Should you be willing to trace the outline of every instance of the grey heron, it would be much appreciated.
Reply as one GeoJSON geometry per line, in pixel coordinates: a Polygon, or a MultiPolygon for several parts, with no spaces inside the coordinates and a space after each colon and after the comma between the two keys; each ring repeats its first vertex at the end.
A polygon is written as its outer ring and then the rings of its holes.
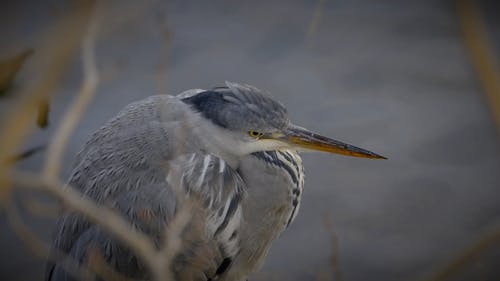
{"type": "MultiPolygon", "coordinates": [[[[127,106],[93,134],[78,153],[68,183],[99,204],[106,204],[118,210],[134,227],[150,236],[160,248],[162,233],[172,220],[179,207],[178,193],[193,201],[198,202],[196,212],[182,233],[182,246],[169,268],[177,280],[243,280],[262,265],[272,242],[294,219],[299,208],[304,182],[304,173],[299,151],[315,150],[366,158],[385,159],[380,155],[312,132],[289,122],[285,107],[262,91],[252,86],[226,82],[225,86],[206,90],[192,89],[175,96],[163,95],[152,96],[127,106]]],[[[127,248],[96,225],[91,224],[77,213],[66,211],[58,220],[52,249],[65,253],[82,264],[88,262],[88,248],[97,248],[112,269],[132,279],[148,280],[152,278],[139,259],[127,248]]],[[[48,264],[47,280],[73,280],[58,262],[48,264]]]]}

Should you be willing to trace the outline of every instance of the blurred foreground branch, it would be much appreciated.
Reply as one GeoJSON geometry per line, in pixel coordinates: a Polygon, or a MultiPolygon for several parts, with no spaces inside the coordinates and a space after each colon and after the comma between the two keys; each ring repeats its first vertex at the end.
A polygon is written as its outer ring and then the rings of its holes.
{"type": "Polygon", "coordinates": [[[324,218],[324,224],[330,235],[331,244],[332,248],[332,252],[330,260],[331,260],[331,266],[333,273],[333,280],[337,281],[341,281],[343,280],[343,276],[340,264],[340,258],[338,238],[337,234],[336,234],[332,219],[328,213],[324,218]]]}
{"type": "Polygon", "coordinates": [[[473,65],[476,71],[489,103],[490,108],[495,119],[497,127],[500,131],[500,67],[498,63],[498,59],[495,55],[494,48],[488,35],[485,24],[478,7],[478,1],[468,0],[457,0],[457,11],[462,30],[464,42],[468,50],[473,65]]]}
{"type": "Polygon", "coordinates": [[[11,88],[15,78],[17,74],[25,62],[27,58],[33,54],[34,50],[32,49],[28,49],[21,52],[10,58],[0,61],[0,96],[6,95],[7,91],[11,88]]]}
{"type": "Polygon", "coordinates": [[[38,66],[36,72],[39,76],[29,82],[16,93],[19,101],[6,116],[2,121],[0,136],[0,199],[4,198],[8,195],[9,181],[9,174],[11,170],[10,164],[6,160],[13,152],[18,151],[19,147],[32,130],[34,126],[33,121],[39,105],[40,101],[47,100],[55,91],[70,64],[72,58],[79,45],[87,22],[90,16],[93,6],[93,1],[82,1],[76,9],[58,22],[44,37],[43,43],[39,48],[35,57],[39,60],[33,63],[38,66]],[[64,37],[64,41],[59,39],[64,37]]]}
{"type": "MultiPolygon", "coordinates": [[[[49,146],[46,160],[41,173],[26,172],[14,170],[10,161],[0,161],[0,189],[7,215],[15,231],[30,248],[40,256],[46,256],[49,250],[48,246],[42,241],[23,223],[10,198],[10,186],[33,189],[47,193],[62,201],[65,207],[78,212],[91,222],[98,225],[129,248],[144,264],[150,271],[156,280],[171,280],[169,264],[180,247],[179,237],[190,218],[190,208],[181,208],[168,229],[163,249],[157,250],[152,240],[145,234],[136,229],[114,210],[96,203],[72,187],[63,183],[59,178],[64,151],[71,136],[95,94],[99,81],[99,74],[96,66],[95,45],[100,15],[97,5],[92,1],[80,1],[76,9],[56,25],[46,38],[48,44],[36,53],[45,58],[51,58],[50,63],[46,62],[39,65],[52,67],[38,72],[40,77],[19,92],[20,101],[4,120],[8,120],[2,127],[0,143],[0,159],[5,160],[11,151],[16,151],[33,129],[31,116],[35,113],[40,100],[46,100],[54,93],[69,65],[73,54],[81,42],[84,79],[76,98],[63,117],[62,122],[49,146]],[[53,44],[63,38],[62,44],[53,44]]],[[[77,263],[61,253],[54,253],[48,258],[54,258],[71,274],[81,278],[89,275],[68,265],[73,265],[77,263]]],[[[104,264],[92,262],[89,267],[104,278],[121,279],[104,264]]]]}
{"type": "Polygon", "coordinates": [[[100,206],[77,191],[73,187],[65,185],[58,180],[45,177],[33,173],[25,172],[13,172],[11,180],[15,186],[35,189],[47,192],[59,199],[63,202],[65,206],[82,214],[92,222],[98,224],[115,237],[126,245],[150,266],[151,270],[158,270],[156,267],[156,251],[149,238],[144,234],[136,230],[119,215],[112,210],[106,207],[100,206]]]}
{"type": "MultiPolygon", "coordinates": [[[[49,246],[42,241],[24,222],[19,212],[12,199],[8,199],[3,202],[3,206],[9,223],[12,228],[19,238],[26,244],[33,254],[41,258],[47,258],[49,253],[49,246]]],[[[59,252],[52,255],[49,259],[53,258],[62,261],[62,265],[72,277],[85,279],[94,275],[84,268],[79,266],[74,260],[67,258],[65,254],[59,252]]]]}
{"type": "Polygon", "coordinates": [[[482,253],[494,244],[500,242],[500,228],[487,234],[457,256],[447,265],[443,267],[436,271],[432,277],[425,281],[442,281],[449,280],[453,276],[457,274],[466,267],[466,265],[478,257],[482,253]]]}
{"type": "Polygon", "coordinates": [[[82,42],[82,59],[84,80],[82,84],[78,95],[73,103],[68,109],[63,119],[62,123],[56,132],[48,150],[47,160],[45,164],[45,168],[44,172],[45,176],[53,178],[57,177],[60,170],[63,154],[70,137],[81,119],[85,110],[95,95],[99,80],[99,74],[96,66],[95,51],[95,45],[100,17],[99,9],[96,8],[94,13],[90,20],[82,42]]]}

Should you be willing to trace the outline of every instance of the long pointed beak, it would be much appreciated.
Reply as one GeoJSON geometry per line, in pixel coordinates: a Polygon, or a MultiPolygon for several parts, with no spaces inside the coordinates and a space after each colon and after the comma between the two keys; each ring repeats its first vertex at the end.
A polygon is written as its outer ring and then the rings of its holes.
{"type": "Polygon", "coordinates": [[[303,149],[321,151],[357,157],[376,159],[387,159],[387,158],[367,150],[339,141],[316,134],[304,128],[293,125],[291,125],[284,133],[281,137],[281,140],[286,142],[293,146],[303,149]]]}

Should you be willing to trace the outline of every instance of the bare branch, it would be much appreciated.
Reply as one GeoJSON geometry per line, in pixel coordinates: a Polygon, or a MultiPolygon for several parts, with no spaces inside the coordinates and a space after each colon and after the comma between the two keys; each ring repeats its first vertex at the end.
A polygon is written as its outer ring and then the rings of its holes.
{"type": "Polygon", "coordinates": [[[331,266],[333,273],[333,279],[336,281],[341,281],[343,280],[343,276],[340,264],[340,259],[339,248],[338,237],[335,231],[335,229],[333,225],[333,221],[329,214],[326,214],[324,218],[324,223],[326,227],[326,228],[330,234],[330,238],[332,245],[331,266]]]}
{"type": "Polygon", "coordinates": [[[23,223],[23,221],[14,203],[11,198],[7,199],[2,202],[5,209],[6,216],[12,228],[23,242],[28,245],[28,246],[36,256],[44,257],[48,254],[49,250],[49,246],[47,245],[23,223]]]}
{"type": "Polygon", "coordinates": [[[433,276],[428,279],[424,279],[427,281],[440,281],[449,280],[452,276],[456,274],[460,271],[465,268],[465,266],[495,243],[500,242],[500,229],[496,229],[496,230],[488,233],[465,250],[456,257],[447,265],[441,268],[435,272],[433,276]]]}
{"type": "Polygon", "coordinates": [[[193,204],[184,200],[177,200],[180,202],[181,206],[180,210],[176,213],[174,218],[165,231],[165,242],[162,249],[158,252],[157,257],[159,272],[155,272],[156,276],[156,280],[173,280],[173,276],[170,276],[171,272],[168,270],[170,265],[177,254],[178,254],[182,247],[183,242],[181,238],[183,231],[191,219],[193,212],[193,204]]]}
{"type": "Polygon", "coordinates": [[[142,259],[152,272],[157,272],[155,257],[156,257],[156,251],[148,236],[138,231],[134,228],[119,215],[112,210],[106,207],[96,205],[92,200],[80,193],[70,186],[64,186],[59,180],[46,177],[41,177],[36,174],[27,172],[14,172],[11,179],[12,183],[21,187],[32,188],[48,192],[63,202],[67,207],[80,213],[85,216],[88,220],[99,225],[106,231],[125,244],[141,259],[142,259]]]}
{"type": "Polygon", "coordinates": [[[45,203],[42,202],[29,195],[21,197],[21,203],[24,209],[34,215],[38,217],[53,218],[60,216],[60,207],[55,204],[45,203]]]}
{"type": "Polygon", "coordinates": [[[500,130],[500,84],[498,78],[500,75],[500,66],[498,63],[498,58],[495,51],[495,45],[492,40],[488,35],[488,30],[483,18],[481,16],[481,10],[478,1],[468,0],[456,0],[457,15],[462,29],[464,43],[467,48],[472,63],[476,71],[483,88],[498,129],[500,130]]]}
{"type": "MultiPolygon", "coordinates": [[[[22,92],[23,99],[5,120],[16,120],[16,123],[8,122],[3,127],[2,135],[0,139],[0,159],[12,151],[16,151],[18,147],[33,128],[31,123],[41,101],[46,101],[55,90],[65,72],[74,51],[81,40],[84,78],[78,95],[67,111],[49,146],[46,161],[44,165],[42,174],[14,171],[11,167],[4,164],[0,166],[0,187],[8,187],[13,185],[21,187],[33,188],[51,194],[63,202],[68,208],[80,213],[91,222],[98,225],[129,248],[148,268],[157,280],[165,280],[168,275],[168,264],[180,248],[181,242],[179,238],[182,230],[189,221],[189,210],[184,212],[182,208],[178,216],[172,222],[173,227],[166,230],[169,234],[164,251],[157,251],[154,244],[147,235],[136,229],[117,213],[111,209],[96,203],[70,186],[65,185],[58,178],[65,149],[69,140],[77,125],[95,94],[99,81],[99,74],[97,70],[95,56],[95,45],[99,22],[102,17],[100,10],[96,8],[93,1],[82,0],[80,8],[57,25],[52,35],[47,37],[50,43],[47,48],[37,52],[40,56],[52,58],[50,62],[38,63],[42,66],[52,65],[48,71],[39,71],[40,75],[35,83],[29,84],[22,92]],[[53,48],[53,42],[60,37],[66,38],[60,48],[53,48]]],[[[76,273],[76,277],[91,276],[78,271],[72,271],[71,265],[79,267],[76,262],[57,249],[53,249],[51,257],[71,274],[76,273]]],[[[34,233],[24,231],[23,224],[20,217],[17,218],[18,223],[13,219],[13,227],[19,230],[20,236],[24,235],[26,241],[34,242],[36,237],[34,233]],[[27,235],[31,233],[33,237],[27,235]]],[[[42,242],[32,246],[39,251],[48,252],[48,246],[42,242]]],[[[105,268],[98,264],[93,264],[109,276],[115,276],[105,268]]],[[[9,210],[8,213],[14,219],[17,213],[9,210]]],[[[5,188],[0,190],[8,193],[9,189],[5,188]]]]}
{"type": "Polygon", "coordinates": [[[84,268],[80,267],[75,261],[59,251],[51,256],[49,256],[49,246],[40,239],[38,237],[28,226],[24,224],[23,220],[11,198],[3,201],[3,206],[5,210],[8,221],[13,230],[23,242],[32,252],[36,256],[43,258],[47,258],[47,257],[55,262],[59,262],[62,267],[71,275],[76,278],[87,277],[95,275],[84,268]]]}
{"type": "Polygon", "coordinates": [[[323,12],[323,8],[325,1],[326,0],[318,0],[314,10],[314,13],[309,24],[306,35],[307,38],[311,38],[317,31],[318,27],[320,23],[323,12]]]}
{"type": "Polygon", "coordinates": [[[56,133],[48,149],[48,157],[45,166],[44,175],[53,178],[57,177],[61,167],[61,163],[65,149],[69,139],[82,117],[85,110],[95,95],[99,80],[99,76],[95,59],[95,45],[100,16],[97,4],[93,11],[93,15],[90,19],[87,30],[82,42],[82,57],[84,80],[82,84],[77,98],[69,108],[64,116],[63,121],[56,133]]]}
{"type": "Polygon", "coordinates": [[[131,279],[115,271],[107,262],[98,248],[94,247],[87,248],[88,262],[87,262],[89,269],[98,274],[103,280],[110,281],[132,281],[135,279],[131,279]]]}
{"type": "Polygon", "coordinates": [[[1,159],[0,164],[7,165],[12,165],[20,161],[30,157],[35,154],[45,149],[45,145],[40,145],[28,149],[19,153],[15,155],[13,155],[3,159],[1,159]]]}
{"type": "MultiPolygon", "coordinates": [[[[79,44],[86,23],[93,5],[93,1],[82,1],[78,8],[69,13],[44,36],[43,44],[37,49],[37,53],[33,58],[33,64],[39,66],[36,72],[39,76],[31,80],[16,94],[20,99],[17,105],[13,107],[1,124],[2,132],[0,136],[0,159],[4,159],[14,151],[18,151],[18,148],[34,127],[33,121],[41,100],[44,100],[53,94],[58,86],[70,63],[74,53],[79,44]],[[59,44],[54,44],[54,42],[62,42],[59,44]],[[64,40],[58,40],[58,38],[64,38],[64,40]],[[47,69],[47,65],[52,66],[47,69]]],[[[0,190],[3,192],[0,197],[5,196],[7,192],[6,188],[10,186],[8,178],[11,167],[4,161],[0,161],[0,190]]]]}

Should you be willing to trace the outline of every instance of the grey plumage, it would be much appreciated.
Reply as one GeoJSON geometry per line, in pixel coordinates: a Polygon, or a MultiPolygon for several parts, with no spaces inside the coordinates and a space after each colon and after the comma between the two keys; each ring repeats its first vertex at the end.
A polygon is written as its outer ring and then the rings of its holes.
{"type": "MultiPolygon", "coordinates": [[[[195,206],[193,218],[182,232],[182,247],[170,268],[177,280],[243,280],[249,273],[258,269],[267,254],[271,243],[293,220],[299,207],[304,181],[302,162],[294,142],[309,149],[315,144],[314,133],[303,137],[305,129],[290,124],[285,107],[254,87],[227,82],[226,86],[207,90],[189,90],[177,96],[153,96],[129,105],[94,133],[78,154],[68,183],[98,203],[109,205],[121,213],[133,226],[149,235],[157,246],[161,247],[161,236],[179,208],[178,196],[186,196],[195,206]]],[[[89,249],[97,250],[114,270],[130,278],[145,280],[151,278],[144,265],[123,245],[113,239],[98,226],[90,224],[80,215],[66,211],[59,220],[56,229],[53,248],[63,252],[82,263],[88,263],[89,249]]],[[[48,263],[47,280],[72,280],[59,264],[48,263]]],[[[351,146],[352,153],[374,158],[379,155],[351,146]]],[[[321,151],[330,144],[321,139],[321,151]]]]}
{"type": "Polygon", "coordinates": [[[232,130],[246,131],[251,130],[264,130],[266,131],[280,129],[284,128],[288,123],[286,108],[281,104],[264,95],[255,95],[261,91],[249,85],[239,85],[228,83],[228,87],[220,87],[181,99],[186,103],[190,104],[206,118],[220,126],[232,130]]]}

